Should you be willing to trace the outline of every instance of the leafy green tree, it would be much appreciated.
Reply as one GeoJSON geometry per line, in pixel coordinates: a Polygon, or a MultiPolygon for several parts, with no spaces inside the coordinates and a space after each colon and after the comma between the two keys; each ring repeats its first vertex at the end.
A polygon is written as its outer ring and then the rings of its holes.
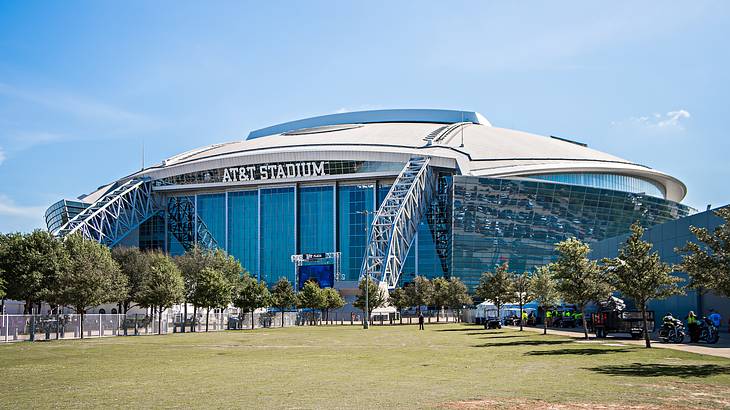
{"type": "MultiPolygon", "coordinates": [[[[393,306],[398,310],[400,318],[400,322],[402,325],[402,311],[410,306],[410,302],[407,296],[405,288],[397,288],[389,293],[389,299],[388,303],[393,306]]],[[[406,286],[414,286],[410,284],[406,286]]]]}
{"type": "Polygon", "coordinates": [[[513,275],[509,270],[508,262],[501,265],[495,268],[494,272],[484,272],[480,278],[480,282],[476,289],[476,295],[483,300],[488,301],[494,304],[497,310],[497,317],[501,321],[501,308],[504,304],[513,302],[515,299],[515,292],[513,288],[513,275]]]}
{"type": "MultiPolygon", "coordinates": [[[[187,320],[188,304],[193,304],[193,320],[191,326],[193,332],[196,328],[197,310],[200,306],[195,299],[196,290],[202,270],[207,267],[211,266],[211,259],[209,251],[197,245],[187,251],[182,255],[174,257],[175,262],[182,274],[184,282],[184,298],[183,315],[185,319],[183,321],[187,320]]],[[[183,333],[186,327],[183,325],[183,333]]]]}
{"type": "Polygon", "coordinates": [[[305,309],[310,309],[310,324],[316,325],[314,310],[320,310],[325,304],[326,300],[321,288],[319,286],[315,281],[310,280],[305,282],[297,296],[299,307],[305,309]]]}
{"type": "MultiPolygon", "coordinates": [[[[6,295],[5,290],[5,282],[3,278],[4,271],[0,268],[0,299],[3,299],[3,304],[6,295]]],[[[0,307],[0,311],[1,313],[4,307],[4,303],[2,307],[0,307]]]]}
{"type": "Polygon", "coordinates": [[[271,304],[271,295],[264,281],[259,281],[248,274],[244,274],[239,280],[236,297],[234,299],[233,304],[241,310],[243,314],[250,312],[251,316],[251,329],[254,329],[254,314],[256,309],[267,307],[271,304]]]}
{"type": "Polygon", "coordinates": [[[209,251],[208,255],[208,260],[206,265],[221,272],[226,279],[232,284],[237,283],[239,279],[244,273],[245,271],[238,260],[236,260],[233,256],[226,254],[222,249],[217,248],[213,251],[209,251]]]}
{"type": "Polygon", "coordinates": [[[431,301],[433,290],[433,286],[430,280],[422,276],[415,276],[413,283],[405,288],[406,294],[409,301],[409,305],[416,307],[417,312],[420,314],[421,310],[421,306],[428,306],[431,301]]]}
{"type": "Polygon", "coordinates": [[[337,290],[333,288],[326,288],[322,290],[324,298],[324,305],[323,314],[326,321],[329,321],[329,314],[330,310],[342,308],[345,304],[345,301],[337,290]]]}
{"type": "Polygon", "coordinates": [[[24,313],[30,314],[34,305],[50,298],[49,292],[53,288],[58,277],[69,261],[62,242],[46,231],[36,230],[29,234],[14,233],[6,234],[0,234],[0,269],[4,270],[5,290],[7,298],[25,302],[24,313]]]}
{"type": "Polygon", "coordinates": [[[182,301],[184,296],[184,282],[181,272],[175,264],[168,256],[161,252],[157,251],[153,251],[144,254],[140,253],[135,256],[130,256],[130,260],[141,264],[137,266],[145,268],[141,275],[143,275],[136,291],[136,299],[140,305],[151,308],[158,311],[158,334],[161,334],[161,321],[162,315],[165,310],[182,301]],[[145,267],[139,262],[144,262],[145,267]]]}
{"type": "Polygon", "coordinates": [[[117,262],[122,272],[127,278],[127,297],[122,303],[122,308],[120,311],[126,314],[133,305],[134,302],[139,302],[141,288],[146,276],[150,269],[150,259],[147,253],[135,247],[126,247],[120,246],[111,249],[112,258],[117,262]]]}
{"type": "Polygon", "coordinates": [[[197,305],[206,308],[206,333],[209,329],[209,318],[210,310],[214,308],[219,308],[224,309],[231,303],[233,294],[234,285],[224,276],[223,272],[212,267],[205,267],[198,276],[193,299],[197,305]]]}
{"type": "Polygon", "coordinates": [[[639,306],[642,313],[643,330],[646,348],[652,347],[648,330],[646,313],[648,302],[652,300],[660,300],[683,292],[678,285],[681,279],[671,274],[673,270],[669,265],[661,261],[658,252],[652,252],[652,244],[642,240],[645,229],[637,222],[631,225],[631,234],[619,252],[618,257],[603,260],[608,278],[616,289],[623,295],[631,299],[639,306]]]}
{"type": "Polygon", "coordinates": [[[281,321],[281,327],[284,327],[284,312],[289,309],[297,305],[297,296],[290,281],[286,277],[282,277],[277,281],[272,290],[272,295],[271,305],[280,310],[282,314],[281,321]]]}
{"type": "Polygon", "coordinates": [[[570,238],[555,245],[558,255],[557,261],[553,264],[551,269],[557,282],[557,288],[564,300],[575,305],[581,312],[585,339],[589,339],[585,313],[585,309],[589,303],[605,299],[610,295],[613,289],[604,276],[602,270],[595,261],[588,258],[590,251],[589,245],[575,238],[570,238]]]}
{"type": "Polygon", "coordinates": [[[525,272],[518,274],[514,274],[512,278],[512,287],[515,293],[515,302],[519,305],[520,313],[520,331],[523,331],[523,317],[524,305],[533,299],[533,295],[531,291],[530,283],[531,275],[529,272],[525,272]]]}
{"type": "Polygon", "coordinates": [[[676,250],[678,252],[684,252],[679,268],[687,272],[690,278],[689,287],[703,292],[712,290],[726,297],[730,296],[730,206],[715,211],[716,215],[725,221],[712,232],[705,228],[691,226],[690,230],[694,235],[699,243],[687,242],[684,247],[676,250]]]}
{"type": "Polygon", "coordinates": [[[460,320],[461,309],[462,309],[464,305],[469,305],[473,303],[466,286],[459,278],[451,277],[449,280],[448,293],[446,301],[446,305],[451,309],[456,311],[457,320],[460,320]]]}
{"type": "MultiPolygon", "coordinates": [[[[539,307],[543,308],[544,313],[560,302],[560,296],[557,288],[557,284],[550,270],[550,265],[544,265],[537,268],[530,279],[530,292],[537,302],[539,307]]],[[[547,334],[547,320],[543,319],[543,334],[547,334]]]]}
{"type": "Polygon", "coordinates": [[[369,323],[373,310],[385,306],[388,299],[385,292],[381,290],[375,280],[371,277],[369,281],[368,281],[364,278],[360,281],[359,286],[360,291],[353,305],[356,308],[362,310],[369,323]],[[368,311],[365,310],[365,297],[366,287],[368,294],[368,311]],[[366,285],[369,282],[369,286],[366,285]]]}
{"type": "Polygon", "coordinates": [[[433,290],[431,294],[429,305],[434,306],[436,310],[437,322],[441,321],[440,320],[440,312],[444,307],[447,303],[449,294],[449,283],[444,277],[435,278],[432,282],[431,281],[433,290]]]}
{"type": "Polygon", "coordinates": [[[127,279],[111,256],[110,249],[94,241],[85,239],[79,233],[65,237],[63,244],[69,259],[65,267],[60,273],[53,289],[49,292],[50,298],[55,304],[65,306],[72,306],[81,317],[81,336],[83,339],[83,328],[84,314],[88,308],[108,303],[119,303],[127,297],[127,279]]]}

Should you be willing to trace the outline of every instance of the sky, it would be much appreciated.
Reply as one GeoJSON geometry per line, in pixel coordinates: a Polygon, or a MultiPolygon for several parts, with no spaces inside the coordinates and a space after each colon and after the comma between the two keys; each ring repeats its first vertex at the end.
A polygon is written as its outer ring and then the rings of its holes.
{"type": "Polygon", "coordinates": [[[0,233],[44,228],[43,214],[48,205],[60,199],[76,197],[142,168],[179,153],[208,144],[244,139],[251,130],[294,119],[350,110],[397,108],[440,108],[480,111],[493,125],[586,142],[589,146],[668,173],[682,180],[690,191],[683,202],[700,210],[730,203],[730,139],[727,134],[730,111],[730,2],[582,2],[411,1],[315,2],[72,1],[64,2],[5,1],[0,2],[0,233]]]}

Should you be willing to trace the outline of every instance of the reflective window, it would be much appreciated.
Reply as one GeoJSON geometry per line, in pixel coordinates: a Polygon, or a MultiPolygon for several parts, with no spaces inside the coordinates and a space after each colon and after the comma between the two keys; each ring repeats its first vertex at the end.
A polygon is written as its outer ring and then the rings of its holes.
{"type": "Polygon", "coordinates": [[[282,277],[286,277],[295,284],[294,266],[290,256],[296,253],[295,244],[295,195],[294,188],[260,189],[260,230],[261,234],[259,247],[260,251],[260,278],[264,280],[271,285],[282,277]]]}
{"type": "Polygon", "coordinates": [[[242,266],[253,275],[257,275],[258,269],[258,190],[250,190],[248,191],[228,192],[228,252],[241,263],[242,266]]]}
{"type": "Polygon", "coordinates": [[[143,250],[159,250],[164,251],[165,247],[165,227],[164,212],[159,212],[141,224],[139,228],[139,248],[143,250]]]}
{"type": "Polygon", "coordinates": [[[197,239],[201,246],[208,248],[212,248],[217,247],[223,249],[225,248],[225,234],[226,226],[225,214],[226,210],[225,203],[225,194],[202,194],[197,196],[197,213],[198,217],[197,224],[197,239]]]}
{"type": "Polygon", "coordinates": [[[347,281],[353,281],[358,280],[367,240],[367,231],[374,217],[374,214],[366,215],[361,212],[366,211],[374,212],[375,189],[373,184],[365,184],[363,185],[344,185],[338,187],[338,216],[339,232],[338,241],[341,254],[341,272],[347,281]]]}
{"type": "Polygon", "coordinates": [[[180,255],[193,246],[195,242],[195,196],[181,196],[179,197],[172,197],[168,199],[167,209],[168,217],[168,253],[171,255],[180,255]]]}
{"type": "Polygon", "coordinates": [[[330,252],[334,251],[334,186],[315,186],[311,187],[300,187],[298,205],[299,211],[298,217],[299,233],[299,253],[309,253],[330,252]]]}
{"type": "Polygon", "coordinates": [[[664,198],[664,193],[662,187],[651,181],[631,176],[614,174],[600,173],[561,173],[557,174],[551,174],[535,175],[529,176],[529,178],[538,179],[567,184],[615,190],[634,193],[643,193],[660,198],[664,198]]]}

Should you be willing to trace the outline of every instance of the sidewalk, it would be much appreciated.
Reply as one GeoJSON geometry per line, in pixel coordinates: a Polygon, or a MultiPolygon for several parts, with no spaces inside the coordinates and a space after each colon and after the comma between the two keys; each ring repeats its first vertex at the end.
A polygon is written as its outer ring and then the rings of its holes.
{"type": "MultiPolygon", "coordinates": [[[[701,344],[667,344],[659,342],[658,340],[652,339],[652,347],[656,347],[721,357],[730,358],[730,337],[726,334],[721,334],[719,343],[713,345],[701,344]]],[[[606,341],[610,343],[619,343],[629,345],[633,345],[644,346],[645,343],[643,339],[637,340],[609,335],[606,339],[597,339],[589,333],[590,342],[606,341]]],[[[548,328],[548,334],[570,337],[578,339],[583,339],[584,335],[583,331],[579,329],[569,330],[548,328]]],[[[540,327],[531,327],[525,326],[523,330],[542,333],[543,329],[540,327]]],[[[514,330],[519,330],[519,326],[505,326],[514,330]]]]}

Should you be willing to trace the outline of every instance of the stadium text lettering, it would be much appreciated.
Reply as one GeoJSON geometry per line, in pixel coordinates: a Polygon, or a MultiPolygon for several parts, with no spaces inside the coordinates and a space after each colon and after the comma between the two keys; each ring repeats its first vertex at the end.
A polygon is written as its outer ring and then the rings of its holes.
{"type": "Polygon", "coordinates": [[[324,160],[319,162],[305,162],[289,163],[269,165],[257,165],[225,168],[223,175],[222,182],[229,182],[248,181],[304,177],[321,176],[328,175],[325,165],[330,164],[324,160]]]}

